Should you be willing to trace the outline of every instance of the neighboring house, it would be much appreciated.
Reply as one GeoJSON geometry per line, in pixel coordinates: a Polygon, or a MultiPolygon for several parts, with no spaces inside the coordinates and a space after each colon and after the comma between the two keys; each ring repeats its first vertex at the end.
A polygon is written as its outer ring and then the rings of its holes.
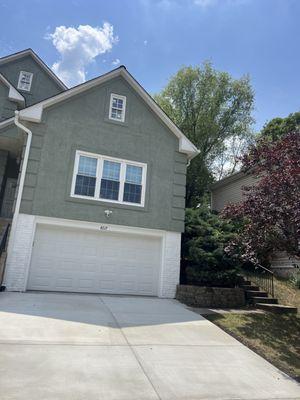
{"type": "Polygon", "coordinates": [[[68,90],[31,49],[19,53],[0,59],[0,116],[0,166],[1,182],[0,203],[1,217],[13,218],[3,285],[14,291],[36,290],[146,295],[173,298],[179,278],[181,233],[184,229],[186,170],[189,161],[198,154],[198,150],[183,134],[123,66],[68,90]]]}
{"type": "MultiPolygon", "coordinates": [[[[220,212],[228,203],[236,203],[242,201],[245,195],[242,187],[255,185],[257,178],[242,172],[236,172],[212,184],[210,188],[211,194],[211,200],[212,210],[220,212]]],[[[294,259],[289,257],[283,252],[277,252],[273,257],[271,262],[272,268],[278,275],[286,276],[295,272],[295,266],[299,263],[294,259]]]]}
{"type": "Polygon", "coordinates": [[[250,186],[255,184],[256,180],[253,176],[244,174],[243,172],[236,172],[216,182],[210,186],[211,196],[211,205],[213,210],[220,212],[227,204],[232,203],[236,203],[242,201],[244,196],[243,187],[246,186],[250,186]]]}

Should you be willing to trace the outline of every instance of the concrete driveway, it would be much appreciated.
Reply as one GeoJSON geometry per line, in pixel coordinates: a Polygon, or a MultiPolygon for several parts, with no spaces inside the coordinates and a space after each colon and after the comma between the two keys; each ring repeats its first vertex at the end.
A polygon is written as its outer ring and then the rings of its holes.
{"type": "Polygon", "coordinates": [[[134,297],[44,293],[0,293],[0,400],[104,400],[205,399],[300,399],[299,385],[270,364],[201,316],[190,311],[174,300],[134,297]]]}

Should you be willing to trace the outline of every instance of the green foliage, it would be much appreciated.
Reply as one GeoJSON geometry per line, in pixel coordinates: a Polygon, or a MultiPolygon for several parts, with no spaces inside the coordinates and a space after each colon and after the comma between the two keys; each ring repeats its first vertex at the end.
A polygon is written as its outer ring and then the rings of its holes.
{"type": "Polygon", "coordinates": [[[283,251],[293,257],[300,257],[299,241],[300,237],[300,156],[300,133],[294,132],[283,136],[275,141],[271,141],[267,138],[262,138],[253,146],[249,148],[249,152],[243,157],[242,164],[245,171],[251,171],[252,175],[258,178],[255,185],[243,187],[244,193],[242,202],[227,205],[222,213],[227,220],[236,221],[244,220],[245,224],[241,226],[237,239],[232,241],[226,249],[231,254],[239,253],[243,260],[255,264],[268,265],[273,251],[283,251]]]}
{"type": "Polygon", "coordinates": [[[224,150],[225,141],[234,137],[243,138],[249,135],[249,127],[252,122],[251,114],[253,107],[253,92],[247,76],[235,80],[227,73],[214,70],[210,63],[206,62],[200,67],[185,67],[179,70],[177,74],[173,76],[163,91],[155,96],[155,100],[182,131],[200,150],[200,154],[191,163],[188,169],[187,186],[187,207],[197,206],[201,197],[208,187],[213,178],[210,169],[212,163],[224,150]]]}
{"type": "Polygon", "coordinates": [[[196,284],[203,286],[233,286],[238,283],[239,279],[237,274],[238,268],[238,264],[236,260],[225,253],[224,248],[229,241],[233,239],[235,227],[218,217],[218,215],[210,211],[206,204],[196,209],[187,209],[186,214],[186,229],[183,236],[182,249],[183,268],[185,269],[187,283],[196,284]]]}
{"type": "Polygon", "coordinates": [[[296,113],[291,113],[288,117],[284,118],[274,118],[264,126],[260,134],[260,136],[264,138],[268,138],[273,141],[279,139],[283,136],[287,134],[292,132],[296,132],[300,130],[300,112],[294,112],[296,113]]]}

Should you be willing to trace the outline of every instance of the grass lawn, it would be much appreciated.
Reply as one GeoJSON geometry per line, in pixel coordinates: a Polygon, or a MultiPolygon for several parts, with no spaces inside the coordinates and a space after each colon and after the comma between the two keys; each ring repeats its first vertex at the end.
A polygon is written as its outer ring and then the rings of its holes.
{"type": "Polygon", "coordinates": [[[300,381],[300,315],[282,315],[267,313],[258,314],[254,313],[242,314],[226,313],[228,314],[215,314],[205,315],[205,317],[233,336],[248,347],[266,359],[274,365],[292,377],[300,381]]]}
{"type": "Polygon", "coordinates": [[[298,308],[298,314],[300,311],[300,290],[295,287],[291,282],[287,280],[274,277],[274,285],[275,297],[278,298],[279,303],[282,304],[287,305],[291,305],[298,308]]]}

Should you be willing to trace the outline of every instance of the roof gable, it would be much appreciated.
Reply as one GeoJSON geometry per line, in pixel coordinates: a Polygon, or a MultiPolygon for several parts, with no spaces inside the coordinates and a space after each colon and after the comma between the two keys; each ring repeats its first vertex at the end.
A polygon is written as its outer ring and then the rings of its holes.
{"type": "Polygon", "coordinates": [[[13,54],[0,58],[0,66],[20,59],[24,57],[29,56],[33,58],[33,59],[47,74],[62,90],[67,90],[68,88],[67,87],[54,73],[43,61],[33,50],[29,48],[13,54]]]}
{"type": "Polygon", "coordinates": [[[57,95],[40,102],[25,109],[20,112],[20,118],[31,122],[40,123],[42,119],[43,111],[46,108],[77,95],[117,77],[122,77],[144,101],[149,107],[153,113],[157,115],[164,124],[179,140],[179,151],[186,154],[189,160],[190,159],[194,158],[199,152],[195,146],[190,141],[170,119],[140,84],[134,79],[124,66],[122,66],[114,70],[101,76],[74,87],[57,95]]]}

